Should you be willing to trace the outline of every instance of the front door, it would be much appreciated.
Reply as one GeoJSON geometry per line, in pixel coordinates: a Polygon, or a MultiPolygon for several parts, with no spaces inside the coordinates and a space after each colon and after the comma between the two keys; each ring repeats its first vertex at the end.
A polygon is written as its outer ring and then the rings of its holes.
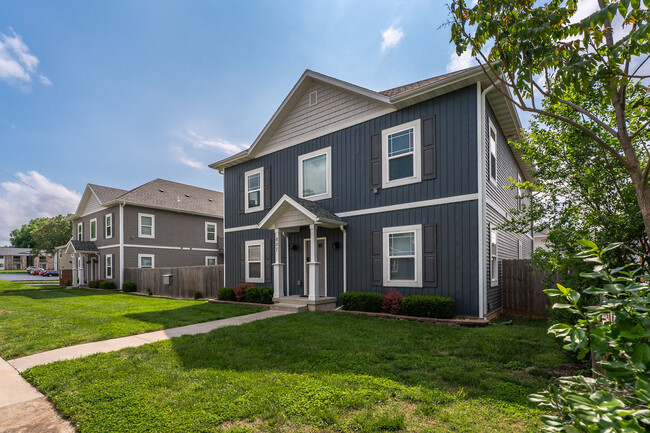
{"type": "MultiPolygon", "coordinates": [[[[326,242],[326,238],[317,238],[317,260],[320,264],[319,269],[319,291],[318,296],[323,297],[327,296],[327,282],[326,275],[327,263],[326,242]]],[[[304,286],[306,291],[304,295],[308,295],[309,273],[309,268],[306,264],[312,260],[310,260],[311,250],[311,243],[310,239],[305,239],[304,253],[305,261],[304,268],[305,282],[304,286]]]]}

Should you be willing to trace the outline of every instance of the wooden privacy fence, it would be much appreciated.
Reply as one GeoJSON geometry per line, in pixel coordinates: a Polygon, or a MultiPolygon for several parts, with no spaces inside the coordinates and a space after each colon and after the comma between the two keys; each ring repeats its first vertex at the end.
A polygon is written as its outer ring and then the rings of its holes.
{"type": "Polygon", "coordinates": [[[529,260],[502,260],[502,306],[504,314],[513,315],[545,317],[549,315],[547,309],[550,304],[549,298],[543,291],[545,288],[543,281],[545,277],[544,273],[535,272],[529,260]]]}
{"type": "Polygon", "coordinates": [[[125,268],[124,273],[125,281],[135,283],[139,293],[151,293],[155,295],[167,296],[177,298],[193,298],[196,291],[200,292],[204,298],[216,298],[220,287],[224,285],[224,273],[223,264],[214,266],[199,266],[152,268],[125,268]],[[171,275],[170,284],[165,286],[163,275],[171,275]]]}

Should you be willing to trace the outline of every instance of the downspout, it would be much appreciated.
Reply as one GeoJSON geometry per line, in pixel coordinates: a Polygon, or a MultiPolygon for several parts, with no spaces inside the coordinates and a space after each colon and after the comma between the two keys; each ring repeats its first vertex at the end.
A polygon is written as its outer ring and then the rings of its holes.
{"type": "Polygon", "coordinates": [[[119,226],[120,234],[119,243],[120,265],[120,273],[119,286],[118,288],[119,290],[124,282],[124,210],[125,202],[120,203],[119,216],[120,221],[119,226]]]}
{"type": "Polygon", "coordinates": [[[286,287],[285,296],[289,296],[290,295],[289,290],[289,252],[290,251],[289,246],[289,238],[286,233],[287,232],[282,232],[283,235],[285,239],[286,259],[286,287]]]}
{"type": "Polygon", "coordinates": [[[477,82],[477,112],[478,118],[477,123],[478,127],[477,136],[478,162],[478,193],[479,251],[478,263],[479,271],[479,317],[484,318],[487,310],[486,301],[487,282],[486,277],[487,270],[486,263],[486,250],[485,246],[486,238],[486,180],[485,142],[485,117],[486,113],[485,104],[487,93],[493,89],[494,85],[491,85],[481,92],[481,83],[477,82]]]}
{"type": "Polygon", "coordinates": [[[346,271],[347,265],[347,233],[343,224],[342,226],[341,224],[340,229],[342,231],[343,237],[343,292],[345,293],[347,290],[347,275],[346,271]]]}

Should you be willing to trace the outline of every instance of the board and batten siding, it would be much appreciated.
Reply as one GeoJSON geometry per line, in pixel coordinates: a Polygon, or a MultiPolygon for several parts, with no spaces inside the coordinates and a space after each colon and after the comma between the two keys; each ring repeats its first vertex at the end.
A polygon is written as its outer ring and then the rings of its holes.
{"type": "Polygon", "coordinates": [[[290,147],[225,169],[224,174],[224,187],[228,198],[225,202],[226,228],[256,225],[283,195],[298,196],[298,156],[331,146],[332,164],[332,198],[316,201],[321,206],[335,213],[476,193],[478,189],[476,131],[476,86],[469,86],[432,99],[290,147]],[[434,132],[436,177],[417,183],[374,191],[371,187],[371,161],[370,146],[371,136],[385,129],[418,119],[424,119],[434,117],[434,132]],[[244,213],[237,200],[230,197],[238,197],[244,172],[264,166],[265,188],[265,206],[263,211],[244,213]]]}

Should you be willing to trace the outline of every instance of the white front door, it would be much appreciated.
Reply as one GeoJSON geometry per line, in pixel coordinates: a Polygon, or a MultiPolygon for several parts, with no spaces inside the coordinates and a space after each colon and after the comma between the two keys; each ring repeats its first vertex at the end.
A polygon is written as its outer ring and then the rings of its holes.
{"type": "MultiPolygon", "coordinates": [[[[319,280],[318,284],[319,288],[319,297],[327,297],[327,268],[326,237],[319,238],[317,240],[317,259],[316,261],[320,263],[319,268],[319,280]]],[[[309,279],[309,266],[306,264],[310,261],[311,249],[311,243],[310,239],[305,239],[304,246],[304,255],[305,261],[304,265],[305,285],[304,283],[305,290],[305,294],[309,294],[307,293],[309,279]]]]}

